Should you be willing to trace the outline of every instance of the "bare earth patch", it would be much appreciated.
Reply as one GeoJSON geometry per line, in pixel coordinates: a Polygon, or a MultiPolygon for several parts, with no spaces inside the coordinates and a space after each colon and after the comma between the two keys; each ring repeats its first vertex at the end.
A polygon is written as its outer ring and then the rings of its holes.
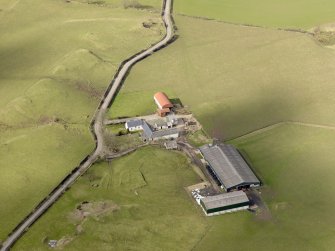
{"type": "Polygon", "coordinates": [[[329,24],[325,24],[312,29],[312,33],[314,34],[315,39],[321,43],[323,45],[334,49],[335,43],[335,23],[331,23],[329,24]]]}

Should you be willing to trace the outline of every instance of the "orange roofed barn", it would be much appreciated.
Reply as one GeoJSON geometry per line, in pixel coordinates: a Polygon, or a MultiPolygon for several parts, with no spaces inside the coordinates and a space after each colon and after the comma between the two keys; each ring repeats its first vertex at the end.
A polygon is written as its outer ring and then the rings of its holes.
{"type": "Polygon", "coordinates": [[[173,106],[173,105],[170,101],[165,93],[161,92],[157,92],[154,96],[155,103],[156,103],[159,108],[159,109],[168,108],[172,108],[173,106]]]}
{"type": "Polygon", "coordinates": [[[174,107],[173,106],[173,105],[165,93],[161,92],[157,92],[154,96],[154,100],[158,107],[159,108],[157,112],[159,116],[163,117],[164,116],[168,113],[170,112],[170,108],[174,107]]]}

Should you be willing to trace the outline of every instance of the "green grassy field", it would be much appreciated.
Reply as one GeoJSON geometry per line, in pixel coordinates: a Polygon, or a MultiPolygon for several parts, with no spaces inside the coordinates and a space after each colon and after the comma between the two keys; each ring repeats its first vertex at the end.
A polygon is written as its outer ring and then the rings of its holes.
{"type": "Polygon", "coordinates": [[[335,110],[334,101],[335,55],[333,50],[325,48],[316,43],[311,36],[298,33],[258,28],[244,27],[216,22],[177,16],[175,19],[178,27],[179,39],[168,47],[137,65],[133,68],[120,93],[120,99],[115,100],[114,107],[123,107],[121,115],[139,114],[146,110],[152,110],[153,102],[142,101],[142,93],[154,93],[159,90],[168,92],[170,98],[179,98],[196,116],[209,134],[219,138],[228,139],[277,122],[291,120],[323,124],[335,124],[335,118],[329,111],[335,110]],[[131,105],[136,99],[136,106],[131,105]]]}
{"type": "Polygon", "coordinates": [[[335,157],[333,153],[335,149],[335,131],[324,129],[293,125],[281,125],[281,126],[260,134],[233,141],[240,150],[244,151],[252,162],[254,168],[264,183],[264,187],[261,189],[262,195],[270,210],[271,216],[265,219],[262,215],[254,216],[247,214],[234,214],[217,217],[211,219],[212,226],[209,232],[194,250],[310,250],[333,250],[335,244],[334,233],[335,218],[333,210],[335,203],[333,193],[335,186],[333,181],[335,177],[335,168],[334,170],[335,157]]]}
{"type": "Polygon", "coordinates": [[[0,209],[1,221],[0,236],[4,237],[24,218],[39,201],[43,198],[68,174],[70,170],[77,166],[80,162],[93,148],[93,142],[86,126],[74,125],[64,128],[64,126],[59,124],[50,124],[46,125],[14,130],[8,130],[1,132],[0,149],[1,182],[0,195],[1,204],[0,209]]]}
{"type": "Polygon", "coordinates": [[[123,158],[113,161],[111,165],[101,163],[94,166],[82,177],[78,181],[27,233],[13,250],[50,250],[42,240],[59,239],[65,236],[73,240],[63,250],[190,250],[201,237],[207,226],[205,219],[183,188],[200,181],[189,165],[187,159],[181,154],[150,147],[147,147],[123,158]],[[89,216],[84,220],[75,220],[73,213],[78,205],[84,201],[92,202],[111,202],[119,209],[113,212],[109,211],[99,215],[89,216]],[[82,225],[82,231],[78,234],[78,225],[82,225]]]}
{"type": "Polygon", "coordinates": [[[324,23],[335,22],[335,2],[331,0],[321,0],[323,1],[307,0],[302,1],[300,0],[255,0],[251,1],[241,0],[177,0],[174,5],[176,13],[202,17],[212,18],[229,22],[279,28],[308,29],[320,25],[324,23]]]}
{"type": "Polygon", "coordinates": [[[267,131],[232,141],[251,160],[253,167],[264,183],[260,193],[269,208],[269,213],[253,214],[247,211],[207,218],[202,215],[200,208],[194,205],[183,188],[200,181],[182,155],[154,148],[145,148],[125,157],[112,162],[110,166],[105,163],[97,164],[83,177],[34,225],[14,248],[14,250],[48,250],[46,240],[67,238],[70,242],[64,250],[157,250],[316,250],[332,250],[335,243],[333,239],[335,219],[333,212],[335,201],[332,191],[335,187],[333,181],[335,174],[333,165],[335,158],[332,153],[335,148],[335,131],[298,125],[284,124],[267,131]],[[113,203],[119,210],[89,216],[84,220],[79,220],[74,217],[75,208],[83,201],[94,203],[100,202],[113,203]]]}
{"type": "MultiPolygon", "coordinates": [[[[94,144],[88,128],[89,123],[102,95],[110,82],[119,64],[126,58],[158,41],[164,34],[159,7],[142,9],[138,6],[124,8],[124,1],[109,1],[105,4],[94,4],[90,1],[37,0],[32,2],[12,0],[0,0],[0,27],[1,33],[0,52],[0,169],[2,174],[0,178],[0,240],[4,239],[7,235],[33,208],[41,200],[88,154],[93,150],[94,144]],[[151,28],[144,28],[143,23],[151,23],[151,28]]],[[[136,2],[148,6],[159,1],[144,0],[136,2]]]]}

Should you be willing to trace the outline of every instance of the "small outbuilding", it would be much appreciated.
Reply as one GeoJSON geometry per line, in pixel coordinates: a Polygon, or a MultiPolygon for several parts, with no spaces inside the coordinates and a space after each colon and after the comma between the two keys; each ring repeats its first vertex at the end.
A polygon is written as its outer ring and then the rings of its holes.
{"type": "Polygon", "coordinates": [[[176,140],[169,140],[171,141],[166,141],[164,144],[165,148],[168,150],[174,150],[178,149],[178,145],[176,140]]]}
{"type": "Polygon", "coordinates": [[[211,196],[205,197],[200,199],[200,204],[203,210],[207,216],[217,215],[226,213],[239,211],[241,210],[245,210],[249,208],[250,202],[246,194],[242,191],[235,191],[233,192],[225,193],[213,196],[211,196]]]}

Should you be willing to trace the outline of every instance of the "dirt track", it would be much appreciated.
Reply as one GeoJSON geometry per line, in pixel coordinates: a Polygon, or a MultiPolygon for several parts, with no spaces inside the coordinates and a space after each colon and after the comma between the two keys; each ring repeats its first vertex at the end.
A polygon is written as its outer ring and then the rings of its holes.
{"type": "Polygon", "coordinates": [[[48,208],[52,206],[61,196],[74,182],[79,177],[100,158],[104,150],[103,130],[104,122],[104,117],[110,105],[117,94],[119,89],[133,65],[152,54],[156,51],[165,47],[173,38],[174,27],[172,21],[171,15],[172,5],[172,0],[164,0],[163,3],[162,18],[166,28],[166,36],[161,41],[147,49],[137,54],[123,62],[108,88],[97,109],[91,125],[91,130],[96,140],[96,147],[93,153],[85,158],[78,167],[75,168],[72,173],[65,178],[24,220],[15,228],[2,245],[1,251],[9,250],[13,245],[28,229],[38,218],[46,212],[48,208]]]}

